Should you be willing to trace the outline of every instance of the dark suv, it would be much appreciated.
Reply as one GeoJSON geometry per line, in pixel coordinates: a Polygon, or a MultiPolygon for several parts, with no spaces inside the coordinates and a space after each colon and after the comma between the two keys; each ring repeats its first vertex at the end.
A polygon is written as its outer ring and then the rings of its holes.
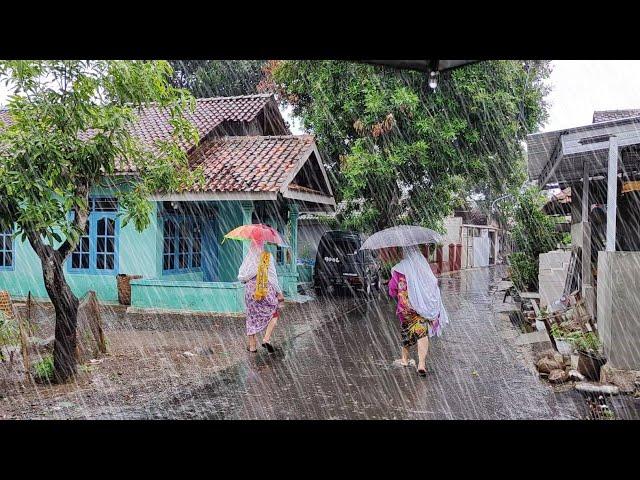
{"type": "Polygon", "coordinates": [[[320,239],[317,252],[314,273],[314,286],[317,293],[325,293],[332,290],[357,291],[371,294],[375,290],[379,290],[380,284],[379,266],[371,251],[359,251],[363,238],[359,233],[347,231],[328,231],[320,239]]]}

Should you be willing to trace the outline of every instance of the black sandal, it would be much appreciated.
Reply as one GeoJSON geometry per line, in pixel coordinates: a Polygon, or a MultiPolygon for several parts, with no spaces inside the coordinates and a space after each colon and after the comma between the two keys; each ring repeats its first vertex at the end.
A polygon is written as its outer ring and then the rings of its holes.
{"type": "Polygon", "coordinates": [[[417,372],[420,377],[426,377],[427,374],[426,370],[420,369],[418,369],[417,372]]]}
{"type": "Polygon", "coordinates": [[[268,353],[274,353],[276,352],[276,348],[269,343],[265,342],[261,344],[263,348],[267,349],[268,353]]]}

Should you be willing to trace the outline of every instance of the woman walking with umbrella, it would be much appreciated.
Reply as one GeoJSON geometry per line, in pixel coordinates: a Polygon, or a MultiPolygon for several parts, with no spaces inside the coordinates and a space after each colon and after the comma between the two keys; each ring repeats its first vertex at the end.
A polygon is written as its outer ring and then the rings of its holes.
{"type": "Polygon", "coordinates": [[[267,225],[248,225],[237,228],[224,237],[241,240],[247,240],[251,241],[248,253],[239,269],[238,280],[245,284],[246,326],[246,331],[248,338],[248,352],[257,352],[257,345],[256,334],[265,330],[261,344],[269,353],[273,353],[277,350],[271,344],[271,337],[277,323],[279,306],[284,300],[277,276],[274,259],[270,253],[264,249],[265,242],[285,245],[277,231],[267,225]]]}
{"type": "Polygon", "coordinates": [[[421,227],[401,226],[384,230],[373,235],[360,247],[372,249],[402,246],[403,259],[391,269],[392,274],[389,284],[389,295],[397,300],[396,314],[400,323],[402,352],[401,365],[409,366],[409,347],[418,344],[418,362],[417,371],[420,376],[426,376],[425,364],[429,346],[429,338],[441,335],[443,325],[448,324],[448,317],[442,301],[438,283],[426,259],[422,254],[418,245],[433,242],[439,238],[436,232],[421,227]]]}

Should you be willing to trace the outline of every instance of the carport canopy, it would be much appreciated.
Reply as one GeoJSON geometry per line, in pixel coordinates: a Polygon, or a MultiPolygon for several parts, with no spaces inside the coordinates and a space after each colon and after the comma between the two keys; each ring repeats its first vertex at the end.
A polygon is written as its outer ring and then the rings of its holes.
{"type": "Polygon", "coordinates": [[[640,116],[631,117],[555,131],[527,135],[527,157],[529,178],[537,182],[541,188],[559,187],[563,188],[572,183],[583,180],[583,219],[588,217],[588,194],[590,178],[603,176],[607,178],[607,251],[615,251],[615,233],[617,190],[617,178],[621,173],[624,178],[635,179],[640,169],[640,116]]]}
{"type": "Polygon", "coordinates": [[[608,175],[609,152],[611,143],[617,143],[617,151],[622,157],[618,163],[616,173],[622,173],[630,177],[639,171],[640,164],[640,116],[597,123],[561,130],[527,135],[527,153],[529,178],[537,182],[542,189],[559,186],[563,188],[569,184],[583,179],[585,168],[590,177],[608,175]]]}
{"type": "Polygon", "coordinates": [[[401,69],[421,71],[428,73],[432,71],[444,71],[453,69],[472,63],[476,63],[478,60],[362,60],[366,63],[381,65],[394,68],[401,69]]]}

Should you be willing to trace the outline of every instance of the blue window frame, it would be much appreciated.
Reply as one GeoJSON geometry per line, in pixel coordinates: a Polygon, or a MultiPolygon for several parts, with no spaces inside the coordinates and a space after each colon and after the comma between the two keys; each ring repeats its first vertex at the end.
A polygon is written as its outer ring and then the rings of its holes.
{"type": "Polygon", "coordinates": [[[200,271],[202,267],[202,236],[200,224],[196,218],[177,215],[172,215],[163,217],[163,273],[182,273],[196,271],[200,271]]]}
{"type": "Polygon", "coordinates": [[[0,270],[14,270],[14,250],[13,233],[13,229],[8,229],[4,231],[0,231],[0,270]]]}
{"type": "Polygon", "coordinates": [[[119,226],[117,215],[118,205],[116,199],[111,197],[91,197],[90,202],[90,214],[85,229],[85,234],[79,240],[68,261],[68,272],[111,275],[116,274],[118,270],[118,248],[119,226]]]}
{"type": "Polygon", "coordinates": [[[285,247],[280,246],[276,246],[276,264],[279,265],[284,265],[286,262],[286,251],[285,247]]]}

